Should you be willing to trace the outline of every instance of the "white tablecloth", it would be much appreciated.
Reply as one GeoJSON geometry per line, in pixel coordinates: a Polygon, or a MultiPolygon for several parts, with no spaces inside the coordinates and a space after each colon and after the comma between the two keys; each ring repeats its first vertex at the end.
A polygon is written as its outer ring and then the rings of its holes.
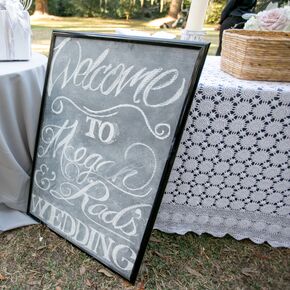
{"type": "Polygon", "coordinates": [[[209,233],[215,236],[219,237],[229,234],[238,239],[248,238],[257,243],[267,242],[274,246],[281,246],[290,247],[290,106],[290,83],[246,81],[236,79],[227,74],[220,71],[220,57],[208,57],[200,81],[175,163],[170,178],[155,227],[163,231],[183,234],[189,231],[199,233],[209,233]]]}
{"type": "Polygon", "coordinates": [[[29,62],[0,62],[0,231],[1,231],[31,222],[30,219],[16,211],[10,209],[20,210],[25,212],[27,207],[29,186],[29,179],[32,162],[33,152],[41,100],[42,91],[44,82],[47,59],[44,55],[34,54],[32,58],[29,62]]]}

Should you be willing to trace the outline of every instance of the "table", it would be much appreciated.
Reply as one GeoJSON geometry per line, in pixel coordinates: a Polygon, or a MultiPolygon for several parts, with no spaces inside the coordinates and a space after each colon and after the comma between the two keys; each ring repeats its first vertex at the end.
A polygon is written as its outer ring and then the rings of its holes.
{"type": "Polygon", "coordinates": [[[220,57],[208,57],[200,81],[178,152],[155,227],[163,231],[183,234],[190,231],[200,234],[207,233],[220,237],[229,234],[238,240],[248,238],[257,243],[267,242],[275,247],[282,246],[290,248],[290,83],[246,81],[236,79],[227,74],[220,71],[220,57]]]}
{"type": "Polygon", "coordinates": [[[0,231],[33,222],[30,219],[16,210],[25,211],[27,207],[29,186],[30,174],[34,149],[34,144],[37,126],[40,107],[42,91],[44,82],[47,59],[45,56],[34,53],[30,61],[22,62],[0,62],[0,165],[0,231]]]}
{"type": "MultiPolygon", "coordinates": [[[[207,233],[220,237],[229,234],[238,240],[248,238],[257,243],[267,242],[275,247],[281,246],[290,247],[290,106],[290,83],[245,81],[236,79],[220,71],[220,57],[208,57],[200,81],[170,178],[155,226],[156,228],[166,232],[183,234],[190,231],[200,234],[207,233]]],[[[13,198],[21,203],[9,202],[9,206],[20,209],[24,209],[28,198],[26,189],[31,162],[41,88],[43,83],[43,69],[39,86],[33,89],[34,95],[28,102],[33,105],[34,114],[26,113],[26,117],[34,118],[34,121],[30,120],[24,130],[16,130],[18,139],[22,140],[18,148],[13,148],[16,144],[9,142],[15,156],[14,165],[21,164],[22,187],[26,190],[14,190],[13,198]]],[[[14,122],[21,127],[23,118],[17,113],[17,122],[8,116],[9,124],[14,122]]],[[[14,103],[14,116],[21,107],[14,103]]],[[[0,199],[3,194],[0,188],[0,199]]],[[[4,180],[0,178],[0,183],[4,180]]]]}

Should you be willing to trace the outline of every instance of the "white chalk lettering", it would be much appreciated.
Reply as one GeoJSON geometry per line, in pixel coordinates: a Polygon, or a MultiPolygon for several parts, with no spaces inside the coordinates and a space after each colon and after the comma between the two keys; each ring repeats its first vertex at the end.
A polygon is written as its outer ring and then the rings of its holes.
{"type": "MultiPolygon", "coordinates": [[[[60,82],[62,90],[70,83],[76,86],[81,86],[83,90],[98,91],[106,96],[110,94],[116,97],[127,87],[134,87],[135,91],[133,95],[133,102],[138,103],[142,100],[144,105],[151,107],[163,107],[171,104],[178,100],[183,93],[185,86],[185,78],[179,79],[179,73],[177,69],[164,70],[163,68],[155,68],[151,70],[144,68],[136,70],[134,66],[127,67],[122,63],[114,67],[112,64],[108,63],[109,59],[110,50],[106,49],[94,60],[90,58],[83,58],[82,46],[79,41],[73,41],[67,37],[56,47],[53,59],[51,65],[48,87],[48,95],[50,95],[55,85],[60,82]],[[166,94],[167,99],[155,104],[148,102],[151,93],[157,90],[168,88],[166,87],[177,88],[173,95],[166,94]],[[68,44],[74,53],[74,61],[69,58],[61,71],[57,73],[56,65],[57,61],[64,49],[67,49],[68,44]],[[139,100],[139,94],[141,94],[141,98],[139,100]]],[[[154,95],[151,99],[154,100],[154,95]]]]}
{"type": "Polygon", "coordinates": [[[92,228],[76,218],[73,218],[70,214],[63,210],[57,208],[52,204],[45,200],[33,194],[32,199],[31,213],[45,221],[50,226],[58,232],[63,232],[69,240],[73,242],[82,248],[90,251],[96,256],[102,260],[107,264],[110,263],[114,265],[118,268],[124,271],[131,271],[136,257],[136,252],[127,245],[121,244],[109,236],[104,233],[92,228]]]}
{"type": "Polygon", "coordinates": [[[120,268],[124,270],[124,271],[128,271],[132,270],[133,267],[132,260],[135,261],[136,259],[136,253],[129,247],[125,245],[117,245],[113,250],[112,255],[114,263],[120,268]],[[126,254],[127,258],[125,256],[126,254]],[[129,258],[128,256],[129,253],[129,258]]]}
{"type": "Polygon", "coordinates": [[[88,116],[86,118],[86,122],[89,122],[89,130],[85,135],[91,138],[96,139],[95,134],[96,129],[96,125],[98,125],[98,139],[102,142],[106,144],[110,144],[114,142],[115,141],[118,134],[119,133],[118,126],[116,123],[112,123],[107,121],[104,121],[88,116]]]}

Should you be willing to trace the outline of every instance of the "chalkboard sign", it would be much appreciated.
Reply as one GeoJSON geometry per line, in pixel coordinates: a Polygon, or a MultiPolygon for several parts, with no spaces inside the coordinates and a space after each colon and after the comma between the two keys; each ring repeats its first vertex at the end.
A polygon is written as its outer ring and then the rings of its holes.
{"type": "Polygon", "coordinates": [[[131,282],[135,281],[153,226],[174,159],[209,45],[196,43],[141,38],[123,37],[55,31],[53,34],[42,104],[33,169],[28,212],[61,236],[131,282]]]}

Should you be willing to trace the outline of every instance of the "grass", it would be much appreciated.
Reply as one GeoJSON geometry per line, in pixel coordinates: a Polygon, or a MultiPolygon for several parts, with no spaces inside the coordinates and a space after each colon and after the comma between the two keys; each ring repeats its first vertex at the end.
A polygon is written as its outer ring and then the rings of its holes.
{"type": "Polygon", "coordinates": [[[103,266],[80,251],[42,225],[38,225],[15,230],[0,235],[0,289],[53,289],[57,290],[66,289],[126,289],[130,290],[157,289],[283,289],[290,289],[290,249],[274,249],[267,245],[256,245],[249,241],[237,241],[229,237],[221,238],[215,238],[205,234],[201,236],[190,233],[183,236],[165,234],[155,230],[152,235],[144,258],[142,267],[135,286],[131,285],[119,277],[106,270],[103,266]]]}
{"type": "MultiPolygon", "coordinates": [[[[32,49],[43,54],[48,55],[52,29],[60,29],[64,30],[88,32],[105,33],[114,33],[117,28],[125,28],[153,33],[161,30],[160,29],[151,25],[149,21],[133,20],[126,21],[124,20],[118,20],[94,18],[59,17],[37,18],[32,17],[31,23],[32,23],[32,49]]],[[[218,38],[218,32],[213,30],[213,26],[206,26],[205,29],[207,33],[206,39],[212,43],[208,54],[214,54],[217,48],[218,38]]],[[[164,29],[162,30],[174,34],[179,38],[181,33],[181,29],[164,29]]]]}
{"type": "MultiPolygon", "coordinates": [[[[0,235],[0,289],[52,289],[56,290],[69,289],[126,289],[130,290],[189,289],[279,289],[285,290],[290,289],[290,249],[275,249],[266,244],[257,245],[248,240],[237,241],[228,236],[224,238],[217,238],[204,234],[200,236],[190,233],[182,236],[154,231],[147,248],[142,267],[135,286],[131,285],[119,277],[111,273],[100,264],[77,249],[42,225],[37,225],[14,230],[0,235]]],[[[52,29],[61,29],[113,33],[116,27],[129,28],[154,32],[159,29],[149,26],[145,21],[129,21],[94,19],[66,18],[56,18],[52,19],[33,19],[33,49],[44,54],[48,53],[50,38],[52,29]]],[[[215,45],[217,42],[217,34],[211,27],[207,27],[208,36],[215,45]]],[[[168,30],[170,32],[180,36],[180,30],[168,30]]],[[[210,53],[214,53],[216,47],[212,46],[210,53]]]]}

